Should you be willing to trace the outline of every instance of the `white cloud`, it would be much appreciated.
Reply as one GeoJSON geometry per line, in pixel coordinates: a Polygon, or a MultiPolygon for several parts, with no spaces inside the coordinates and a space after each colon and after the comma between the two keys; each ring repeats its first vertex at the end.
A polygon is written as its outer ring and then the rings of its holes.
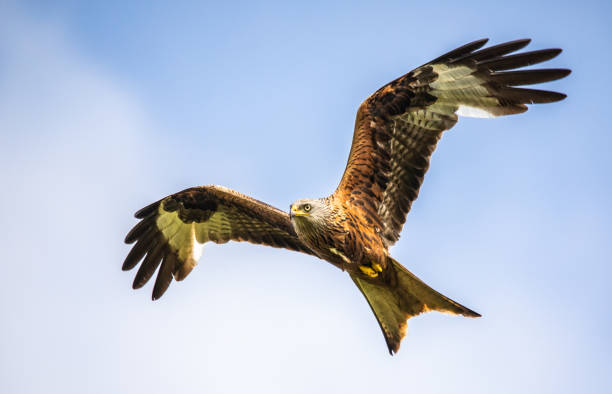
{"type": "Polygon", "coordinates": [[[0,332],[2,352],[0,359],[0,392],[52,392],[63,387],[71,392],[67,370],[83,368],[89,362],[93,369],[109,361],[102,352],[97,362],[94,349],[114,346],[108,343],[92,345],[91,340],[103,340],[95,330],[115,323],[99,318],[105,294],[127,283],[119,281],[120,249],[121,236],[132,219],[126,213],[126,202],[152,173],[151,144],[153,127],[137,98],[124,88],[114,77],[80,54],[70,42],[60,23],[31,20],[9,4],[0,7],[0,155],[1,208],[3,284],[0,288],[0,308],[4,316],[0,332]],[[115,278],[116,288],[109,278],[115,278]]]}

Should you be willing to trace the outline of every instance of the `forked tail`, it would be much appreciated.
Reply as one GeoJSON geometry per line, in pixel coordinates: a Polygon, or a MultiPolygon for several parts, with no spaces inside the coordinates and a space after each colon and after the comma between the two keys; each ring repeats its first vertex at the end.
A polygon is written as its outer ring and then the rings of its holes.
{"type": "Polygon", "coordinates": [[[481,317],[477,313],[448,298],[434,290],[409,271],[398,262],[389,256],[387,267],[390,272],[385,282],[366,279],[351,275],[353,280],[365,297],[374,313],[383,332],[390,354],[397,353],[400,343],[406,332],[407,319],[424,312],[435,311],[462,315],[468,317],[481,317]]]}

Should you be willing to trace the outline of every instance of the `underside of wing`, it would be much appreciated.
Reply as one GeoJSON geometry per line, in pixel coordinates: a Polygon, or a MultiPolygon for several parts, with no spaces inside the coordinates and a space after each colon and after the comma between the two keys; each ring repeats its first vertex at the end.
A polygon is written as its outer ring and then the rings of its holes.
{"type": "Polygon", "coordinates": [[[387,245],[392,245],[398,238],[412,203],[417,197],[433,152],[443,132],[454,126],[459,116],[478,117],[492,117],[520,113],[527,110],[527,104],[547,103],[561,100],[567,96],[556,92],[516,87],[557,80],[569,74],[571,70],[559,69],[514,70],[552,59],[560,53],[561,49],[549,49],[511,54],[529,44],[529,39],[518,40],[481,49],[486,43],[486,39],[467,44],[443,55],[380,88],[361,105],[357,114],[353,142],[345,172],[334,196],[350,205],[378,229],[387,245]]]}
{"type": "Polygon", "coordinates": [[[169,196],[138,211],[134,216],[142,220],[126,235],[125,242],[129,244],[135,243],[125,260],[122,270],[131,270],[142,260],[133,284],[135,289],[143,286],[153,275],[156,269],[160,266],[153,292],[153,299],[158,299],[167,289],[173,278],[180,281],[186,277],[196,265],[202,253],[203,244],[210,241],[217,243],[225,243],[229,241],[243,241],[313,254],[298,238],[291,224],[288,214],[264,203],[229,189],[218,186],[204,186],[191,188],[169,196]]]}

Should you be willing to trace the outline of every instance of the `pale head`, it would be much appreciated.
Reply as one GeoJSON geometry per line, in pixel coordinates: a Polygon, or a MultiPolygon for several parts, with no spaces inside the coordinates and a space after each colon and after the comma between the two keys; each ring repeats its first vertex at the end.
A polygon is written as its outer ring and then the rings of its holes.
{"type": "Polygon", "coordinates": [[[330,208],[323,199],[301,199],[291,204],[289,213],[292,221],[306,222],[310,222],[314,224],[319,223],[324,223],[326,218],[330,213],[330,208]]]}

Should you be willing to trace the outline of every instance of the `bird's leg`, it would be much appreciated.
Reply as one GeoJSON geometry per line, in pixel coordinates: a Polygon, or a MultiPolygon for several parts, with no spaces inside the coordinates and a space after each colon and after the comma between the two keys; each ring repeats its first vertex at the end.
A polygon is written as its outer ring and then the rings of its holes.
{"type": "MultiPolygon", "coordinates": [[[[362,273],[372,278],[376,278],[379,273],[383,271],[383,267],[379,264],[373,261],[370,261],[370,265],[360,265],[358,266],[362,273]]],[[[341,257],[345,263],[349,264],[351,263],[350,259],[341,252],[334,248],[328,249],[334,254],[341,257]]]]}
{"type": "Polygon", "coordinates": [[[360,269],[362,273],[372,278],[376,278],[381,271],[382,273],[383,267],[379,264],[374,262],[370,262],[370,266],[364,265],[359,265],[359,269],[360,269]]]}
{"type": "Polygon", "coordinates": [[[368,266],[364,265],[360,265],[359,268],[363,274],[364,274],[370,277],[374,278],[378,276],[378,273],[368,266]]]}

